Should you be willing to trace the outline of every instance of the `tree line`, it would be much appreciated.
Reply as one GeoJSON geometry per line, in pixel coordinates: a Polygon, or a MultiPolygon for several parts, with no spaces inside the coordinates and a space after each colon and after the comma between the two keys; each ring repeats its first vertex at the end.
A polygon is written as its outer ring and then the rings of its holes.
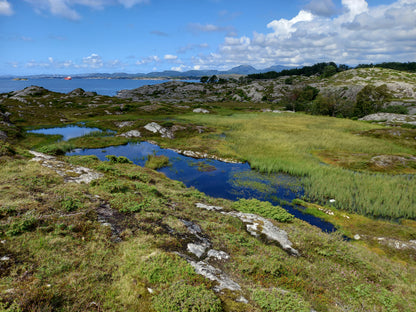
{"type": "MultiPolygon", "coordinates": [[[[264,73],[260,73],[247,75],[247,78],[252,79],[275,79],[284,76],[300,75],[304,76],[308,76],[317,75],[326,78],[336,74],[336,73],[351,69],[353,68],[347,65],[343,64],[338,65],[333,62],[325,62],[321,63],[318,63],[311,66],[306,66],[299,68],[281,70],[280,72],[272,71],[264,73]]],[[[371,68],[375,67],[398,70],[401,71],[416,72],[416,62],[409,62],[405,63],[395,62],[385,62],[378,64],[360,64],[354,68],[357,68],[371,68]]]]}

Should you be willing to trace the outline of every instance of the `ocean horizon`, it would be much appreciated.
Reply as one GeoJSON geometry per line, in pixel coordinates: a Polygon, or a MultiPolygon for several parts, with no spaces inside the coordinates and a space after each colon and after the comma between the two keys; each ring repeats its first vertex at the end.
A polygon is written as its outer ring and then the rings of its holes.
{"type": "MultiPolygon", "coordinates": [[[[146,85],[160,84],[171,80],[165,80],[145,79],[141,80],[133,79],[96,79],[74,78],[71,80],[65,80],[62,78],[28,78],[28,80],[15,80],[8,78],[0,78],[0,93],[6,93],[21,90],[32,85],[42,87],[51,91],[63,93],[67,93],[77,88],[81,88],[86,91],[95,92],[100,95],[115,96],[118,91],[126,89],[134,89],[146,85]]],[[[180,81],[199,82],[196,80],[182,80],[180,81]]]]}

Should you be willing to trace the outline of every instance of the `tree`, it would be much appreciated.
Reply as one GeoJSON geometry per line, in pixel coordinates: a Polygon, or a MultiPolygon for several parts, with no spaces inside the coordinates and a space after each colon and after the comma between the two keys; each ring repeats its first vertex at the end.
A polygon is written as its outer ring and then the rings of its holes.
{"type": "Polygon", "coordinates": [[[218,81],[218,77],[215,75],[214,75],[210,77],[208,81],[208,83],[217,83],[218,81]]]}
{"type": "Polygon", "coordinates": [[[200,82],[202,83],[206,83],[209,79],[209,77],[207,76],[203,76],[200,78],[200,82]]]}
{"type": "Polygon", "coordinates": [[[326,67],[325,65],[322,76],[323,77],[325,78],[330,77],[336,74],[337,72],[337,68],[335,66],[331,65],[327,65],[326,67]]]}
{"type": "Polygon", "coordinates": [[[355,114],[357,117],[361,117],[378,112],[383,108],[383,105],[389,96],[388,89],[386,85],[382,85],[377,87],[370,85],[366,85],[357,95],[356,103],[355,108],[355,114]]]}

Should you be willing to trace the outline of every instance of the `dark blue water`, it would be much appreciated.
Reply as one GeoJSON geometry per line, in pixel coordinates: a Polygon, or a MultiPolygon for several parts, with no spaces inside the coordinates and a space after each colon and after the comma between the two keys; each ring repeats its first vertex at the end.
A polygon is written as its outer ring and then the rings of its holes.
{"type": "MultiPolygon", "coordinates": [[[[81,88],[87,91],[96,92],[101,95],[105,95],[112,96],[116,95],[118,91],[125,89],[134,89],[146,85],[151,85],[166,82],[169,80],[143,80],[121,79],[88,79],[74,78],[68,81],[61,78],[50,78],[32,79],[30,78],[26,81],[15,81],[11,79],[0,79],[0,93],[5,93],[24,89],[24,88],[32,85],[39,86],[54,92],[67,93],[77,88],[81,88]]],[[[189,81],[192,82],[196,81],[189,81]]]]}
{"type": "Polygon", "coordinates": [[[215,160],[197,159],[181,155],[173,151],[161,148],[156,145],[146,142],[132,143],[122,146],[115,146],[102,149],[94,149],[76,150],[66,155],[96,155],[100,160],[106,161],[105,155],[125,156],[137,165],[144,166],[149,154],[164,155],[169,157],[171,165],[159,170],[172,179],[181,181],[188,187],[193,187],[210,196],[232,200],[255,198],[281,206],[296,217],[318,227],[327,232],[336,231],[332,224],[310,215],[304,214],[290,205],[285,205],[282,201],[290,202],[294,199],[303,195],[303,190],[300,186],[300,179],[284,174],[263,174],[252,170],[247,163],[232,164],[215,160]]]}
{"type": "Polygon", "coordinates": [[[100,129],[96,128],[89,128],[77,126],[67,126],[63,127],[45,128],[33,130],[26,131],[29,133],[33,133],[49,135],[62,135],[62,140],[68,140],[72,138],[78,137],[97,131],[101,131],[100,129]]]}

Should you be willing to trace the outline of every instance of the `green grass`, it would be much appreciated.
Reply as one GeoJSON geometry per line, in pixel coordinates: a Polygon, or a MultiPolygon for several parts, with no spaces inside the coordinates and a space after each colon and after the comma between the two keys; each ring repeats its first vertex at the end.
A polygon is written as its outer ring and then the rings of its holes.
{"type": "Polygon", "coordinates": [[[233,203],[232,207],[237,210],[243,212],[248,213],[252,213],[257,214],[266,218],[272,219],[281,222],[290,222],[294,220],[294,216],[290,214],[283,208],[278,206],[274,206],[268,202],[263,202],[256,199],[251,199],[249,200],[245,199],[241,199],[233,203]]]}
{"type": "Polygon", "coordinates": [[[168,157],[163,155],[148,155],[148,158],[145,164],[145,167],[152,169],[159,169],[164,167],[169,166],[170,162],[168,157]]]}
{"type": "Polygon", "coordinates": [[[337,153],[341,148],[344,154],[364,153],[375,155],[411,155],[416,152],[412,146],[401,144],[395,140],[370,137],[356,134],[376,129],[380,127],[366,123],[336,118],[312,116],[300,114],[237,114],[230,116],[192,116],[182,117],[192,122],[214,127],[219,131],[226,133],[226,139],[213,143],[209,138],[200,137],[194,140],[199,142],[199,146],[215,146],[213,153],[235,157],[248,161],[253,168],[265,172],[283,172],[302,177],[308,198],[318,201],[324,201],[330,198],[336,198],[336,208],[377,216],[392,218],[416,218],[416,198],[411,195],[416,193],[416,182],[413,175],[404,176],[400,175],[378,174],[363,172],[358,173],[347,169],[322,164],[315,154],[321,151],[337,153]]]}
{"type": "MultiPolygon", "coordinates": [[[[194,189],[186,189],[182,183],[170,180],[156,171],[126,163],[114,162],[102,162],[91,156],[62,158],[76,165],[86,166],[103,173],[104,177],[88,185],[68,183],[50,169],[16,156],[2,156],[8,166],[0,166],[0,239],[5,242],[0,244],[0,254],[11,258],[3,263],[0,278],[0,303],[3,310],[42,311],[86,311],[90,310],[119,311],[246,311],[301,310],[312,308],[318,311],[368,310],[383,311],[414,311],[416,298],[414,262],[407,260],[412,254],[392,250],[381,252],[375,246],[346,241],[338,233],[328,234],[295,218],[289,223],[278,223],[303,256],[294,258],[274,244],[268,244],[246,232],[245,226],[239,219],[219,213],[202,210],[195,206],[196,201],[221,206],[228,211],[237,205],[227,200],[210,198],[194,189]],[[189,233],[182,220],[192,220],[212,243],[212,248],[225,251],[231,258],[216,265],[242,287],[242,293],[226,291],[217,293],[212,290],[216,283],[201,277],[177,252],[186,253],[189,233]],[[111,228],[99,223],[98,212],[107,203],[111,210],[111,222],[118,231],[119,241],[115,241],[111,228]],[[139,209],[128,209],[128,204],[150,203],[139,209]],[[249,300],[247,304],[236,302],[241,294],[249,300]]],[[[400,239],[411,239],[416,233],[411,225],[404,232],[386,222],[372,220],[371,228],[400,239]]],[[[240,201],[238,206],[271,218],[277,208],[258,201],[240,201]]]]}

